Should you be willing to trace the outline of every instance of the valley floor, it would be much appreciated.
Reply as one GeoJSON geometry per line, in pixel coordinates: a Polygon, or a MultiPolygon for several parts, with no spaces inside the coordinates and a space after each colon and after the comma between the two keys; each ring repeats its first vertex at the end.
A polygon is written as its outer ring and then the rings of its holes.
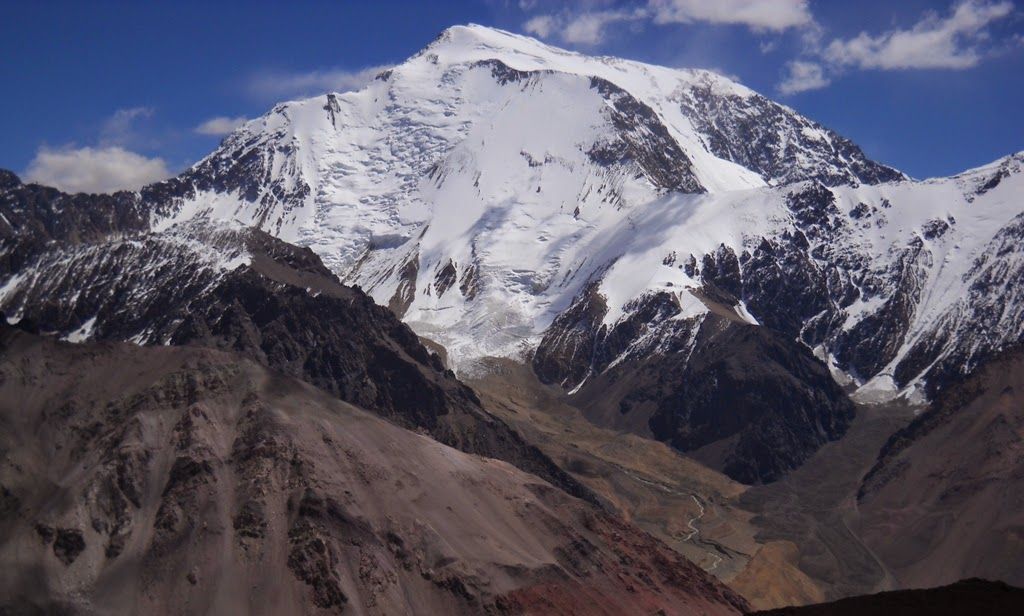
{"type": "Polygon", "coordinates": [[[857,490],[888,437],[911,420],[915,410],[903,405],[860,405],[851,428],[841,440],[825,445],[806,464],[776,483],[748,487],[736,482],[665,445],[639,436],[622,434],[593,425],[564,393],[539,383],[528,368],[509,360],[489,360],[470,384],[482,395],[486,408],[512,424],[620,514],[662,540],[737,590],[757,609],[814,603],[898,587],[895,578],[858,536],[857,490]]]}

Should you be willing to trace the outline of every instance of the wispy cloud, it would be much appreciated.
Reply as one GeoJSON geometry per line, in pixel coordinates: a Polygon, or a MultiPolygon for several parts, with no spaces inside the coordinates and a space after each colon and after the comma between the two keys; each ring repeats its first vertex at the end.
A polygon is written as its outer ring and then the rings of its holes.
{"type": "MultiPolygon", "coordinates": [[[[987,58],[1024,45],[1024,36],[1017,34],[999,37],[992,26],[1016,13],[1012,0],[956,0],[944,14],[928,10],[910,25],[872,33],[864,31],[852,37],[829,36],[828,28],[817,19],[808,0],[653,0],[627,5],[609,0],[577,0],[558,11],[533,14],[522,25],[523,31],[541,38],[585,46],[596,46],[606,42],[615,25],[631,24],[634,30],[649,24],[703,24],[744,27],[762,36],[758,47],[763,54],[776,51],[782,33],[795,33],[802,51],[784,63],[777,91],[784,96],[826,87],[849,71],[872,70],[942,69],[959,70],[974,68],[987,58]]],[[[542,10],[544,4],[527,1],[519,3],[524,10],[542,10]]]]}
{"type": "Polygon", "coordinates": [[[58,148],[40,147],[25,174],[27,180],[55,187],[68,192],[106,193],[124,189],[133,190],[150,183],[164,179],[172,175],[162,158],[148,158],[118,146],[82,147],[65,146],[58,148]]]}
{"type": "Polygon", "coordinates": [[[107,119],[103,122],[100,128],[98,141],[101,146],[121,146],[128,147],[137,146],[146,140],[140,125],[154,116],[155,111],[152,107],[140,106],[136,107],[118,109],[107,119]]]}
{"type": "Polygon", "coordinates": [[[291,72],[272,70],[257,73],[248,80],[247,86],[251,95],[264,100],[278,100],[310,96],[330,92],[341,92],[359,89],[371,81],[379,73],[390,68],[390,65],[378,65],[355,70],[341,69],[322,69],[299,72],[291,72]]]}
{"type": "Polygon", "coordinates": [[[230,133],[247,121],[247,118],[242,116],[237,117],[217,116],[209,119],[194,127],[193,132],[203,135],[214,136],[221,136],[230,133]]]}
{"type": "Polygon", "coordinates": [[[903,69],[967,69],[978,65],[986,53],[985,46],[992,40],[987,30],[989,25],[1010,15],[1014,5],[1009,1],[992,3],[979,0],[966,0],[957,5],[947,17],[943,18],[933,12],[928,12],[909,29],[896,29],[873,35],[863,32],[849,40],[834,40],[824,50],[824,58],[834,65],[842,67],[850,66],[862,69],[896,70],[903,69]]]}
{"type": "Polygon", "coordinates": [[[532,34],[538,37],[546,39],[550,38],[560,30],[561,26],[559,18],[552,15],[545,14],[532,17],[523,24],[523,30],[529,34],[532,34]]]}
{"type": "Polygon", "coordinates": [[[778,85],[779,92],[784,95],[788,95],[811,90],[819,89],[829,85],[830,81],[826,76],[824,68],[820,64],[813,62],[796,60],[787,63],[783,80],[778,85]]]}
{"type": "Polygon", "coordinates": [[[606,27],[611,24],[644,19],[645,13],[637,11],[627,11],[605,10],[577,15],[567,20],[561,30],[561,38],[567,42],[579,44],[590,45],[598,44],[604,40],[606,27]]]}
{"type": "Polygon", "coordinates": [[[585,3],[559,12],[534,15],[523,24],[524,31],[545,39],[558,39],[567,43],[586,45],[596,45],[605,41],[609,26],[623,22],[664,24],[685,23],[702,23],[744,26],[756,31],[779,31],[807,25],[813,22],[806,0],[718,0],[711,2],[704,0],[648,0],[647,4],[632,8],[607,8],[595,9],[591,3],[585,3]]]}
{"type": "Polygon", "coordinates": [[[959,0],[944,17],[933,11],[926,12],[912,25],[906,28],[896,28],[873,34],[863,31],[850,39],[836,38],[825,44],[824,29],[816,24],[807,28],[804,35],[805,50],[802,57],[787,63],[777,90],[784,96],[826,87],[835,79],[852,70],[964,70],[976,67],[986,58],[1006,49],[1008,43],[997,41],[990,31],[991,25],[1010,16],[1014,10],[1012,3],[1004,0],[959,0]]]}
{"type": "Polygon", "coordinates": [[[743,25],[755,30],[779,31],[807,25],[813,21],[807,0],[650,0],[649,5],[654,21],[659,24],[704,22],[714,24],[743,25]]]}

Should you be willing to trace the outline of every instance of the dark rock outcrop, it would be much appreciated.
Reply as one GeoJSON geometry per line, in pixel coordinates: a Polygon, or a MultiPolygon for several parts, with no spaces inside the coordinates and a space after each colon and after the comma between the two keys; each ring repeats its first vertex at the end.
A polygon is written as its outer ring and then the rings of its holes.
{"type": "Polygon", "coordinates": [[[787,184],[812,179],[830,185],[857,183],[876,184],[906,178],[899,171],[868,159],[858,146],[847,139],[758,94],[746,97],[716,92],[711,82],[691,87],[681,101],[681,109],[706,138],[709,150],[718,157],[735,162],[760,174],[765,180],[780,184],[787,184]]]}
{"type": "Polygon", "coordinates": [[[596,89],[612,106],[611,121],[616,130],[616,140],[595,146],[588,154],[592,160],[604,165],[634,162],[643,171],[654,185],[660,188],[692,193],[706,192],[694,173],[692,163],[657,115],[652,109],[615,84],[598,77],[591,77],[591,88],[596,89]]]}
{"type": "Polygon", "coordinates": [[[663,392],[648,423],[654,436],[684,451],[692,451],[723,440],[734,441],[722,459],[722,469],[727,475],[744,483],[770,482],[802,464],[819,446],[843,436],[854,414],[854,407],[823,365],[804,348],[769,330],[730,323],[718,332],[703,327],[688,362],[683,363],[679,357],[665,356],[651,362],[648,367],[663,382],[672,383],[663,392]]]}
{"type": "Polygon", "coordinates": [[[85,550],[86,546],[81,530],[70,528],[62,528],[57,530],[53,545],[53,551],[57,558],[66,565],[72,564],[81,552],[85,550]]]}
{"type": "Polygon", "coordinates": [[[594,285],[551,325],[534,356],[532,366],[542,381],[578,389],[571,400],[599,424],[650,435],[694,455],[737,480],[749,483],[771,482],[799,465],[823,444],[841,437],[853,416],[853,405],[820,361],[802,344],[770,329],[746,324],[732,311],[710,297],[731,298],[731,293],[709,286],[707,303],[714,310],[706,316],[688,319],[673,319],[680,311],[677,297],[664,293],[650,295],[630,308],[628,316],[611,327],[601,324],[606,308],[594,285]]]}

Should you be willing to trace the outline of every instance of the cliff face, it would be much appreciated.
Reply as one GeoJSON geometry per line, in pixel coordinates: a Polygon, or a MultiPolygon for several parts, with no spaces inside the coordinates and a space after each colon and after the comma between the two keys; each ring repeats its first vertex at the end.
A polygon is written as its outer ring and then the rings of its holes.
{"type": "Polygon", "coordinates": [[[732,478],[749,484],[774,481],[803,462],[823,444],[841,438],[854,415],[854,406],[823,365],[802,344],[767,328],[750,325],[727,307],[710,298],[723,296],[722,290],[707,287],[704,299],[714,312],[689,319],[679,319],[680,307],[671,294],[649,296],[643,305],[632,306],[632,316],[607,329],[600,324],[607,311],[599,296],[588,295],[552,324],[533,358],[533,368],[543,381],[551,383],[580,382],[571,400],[596,424],[654,437],[694,456],[732,478]]]}

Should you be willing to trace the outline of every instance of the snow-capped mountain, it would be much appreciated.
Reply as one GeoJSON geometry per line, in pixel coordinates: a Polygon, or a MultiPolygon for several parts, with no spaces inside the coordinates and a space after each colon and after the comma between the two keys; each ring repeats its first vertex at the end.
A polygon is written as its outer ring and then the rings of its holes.
{"type": "Polygon", "coordinates": [[[283,104],[239,130],[191,172],[199,190],[156,226],[200,213],[256,224],[286,240],[313,247],[337,273],[367,289],[382,303],[408,304],[407,319],[431,330],[458,324],[465,341],[444,336],[458,358],[509,351],[521,337],[534,335],[595,269],[581,247],[623,225],[631,211],[667,192],[714,193],[816,177],[855,182],[903,177],[895,171],[869,161],[848,141],[731,81],[705,71],[680,71],[609,58],[590,58],[552,48],[531,39],[481,27],[454,27],[409,61],[383,74],[363,91],[283,104]],[[449,269],[449,262],[466,288],[477,287],[481,297],[469,305],[429,284],[413,285],[399,274],[416,269],[424,282],[449,269]],[[481,348],[465,349],[479,333],[501,337],[481,348]],[[500,307],[500,314],[484,320],[480,314],[500,307]],[[441,323],[437,314],[465,313],[441,323]]]}
{"type": "MultiPolygon", "coordinates": [[[[668,358],[680,383],[707,380],[685,371],[695,356],[733,348],[772,365],[760,378],[793,377],[802,415],[756,431],[763,436],[803,421],[814,428],[784,444],[751,436],[750,451],[793,450],[762,469],[736,471],[744,480],[771,477],[803,460],[818,444],[842,434],[849,414],[838,389],[816,397],[823,386],[800,346],[813,351],[840,382],[855,384],[863,400],[924,394],[1024,335],[1024,155],[1018,154],[951,178],[919,181],[867,158],[856,144],[721,75],[567,52],[528,38],[480,26],[452,27],[419,53],[359,90],[280,104],[227,137],[216,151],[177,178],[116,198],[120,204],[103,224],[104,242],[117,241],[126,216],[131,229],[174,247],[195,239],[204,223],[257,228],[287,242],[312,249],[341,281],[360,287],[422,335],[443,344],[455,369],[467,374],[483,356],[529,359],[539,377],[586,398],[587,389],[620,382],[611,402],[624,416],[640,394],[620,383],[627,371],[657,355],[668,358]]],[[[54,297],[52,281],[78,254],[48,252],[47,238],[59,232],[97,259],[129,254],[130,247],[81,247],[73,234],[31,217],[33,232],[25,232],[23,197],[0,222],[4,237],[0,306],[11,317],[56,315],[38,308],[58,304],[75,318],[43,319],[62,335],[83,338],[104,330],[104,311],[88,317],[82,302],[106,287],[54,297]]],[[[678,388],[662,392],[633,424],[693,450],[732,433],[683,434],[669,402],[687,393],[678,388]]],[[[219,252],[215,244],[202,270],[215,277],[249,257],[219,252]]],[[[143,332],[140,342],[164,342],[143,332]]]]}
{"type": "Polygon", "coordinates": [[[415,330],[444,344],[458,367],[466,370],[481,355],[517,355],[535,348],[549,325],[595,280],[609,307],[599,325],[610,328],[624,317],[630,303],[647,294],[670,288],[681,300],[680,318],[698,317],[709,309],[690,291],[716,279],[700,263],[735,258],[739,285],[720,280],[735,295],[737,312],[749,323],[766,322],[804,340],[857,382],[902,388],[951,355],[967,354],[1020,337],[1020,328],[1005,318],[969,350],[933,340],[951,321],[976,322],[963,305],[989,241],[1019,212],[1019,156],[948,180],[912,182],[899,172],[871,161],[850,141],[741,85],[710,72],[671,69],[612,58],[591,58],[498,30],[473,26],[451,28],[416,56],[382,74],[363,90],[286,103],[241,128],[187,175],[196,191],[153,215],[156,228],[201,214],[251,224],[316,251],[331,269],[401,315],[415,330]],[[800,271],[786,272],[787,262],[769,267],[764,249],[788,245],[800,271]],[[892,332],[880,331],[874,322],[898,312],[892,332]],[[980,186],[996,175],[1010,179],[985,191],[980,186]]]}

